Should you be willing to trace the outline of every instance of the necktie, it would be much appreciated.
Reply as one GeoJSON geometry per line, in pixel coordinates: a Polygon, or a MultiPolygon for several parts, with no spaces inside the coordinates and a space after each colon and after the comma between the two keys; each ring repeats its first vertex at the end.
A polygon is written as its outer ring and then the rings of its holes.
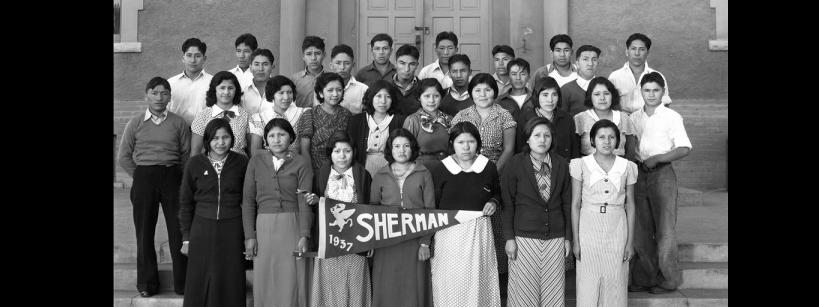
{"type": "Polygon", "coordinates": [[[345,175],[343,174],[338,174],[340,175],[335,175],[334,178],[336,180],[341,180],[341,184],[342,184],[341,188],[344,189],[348,188],[347,187],[347,179],[345,175]]]}
{"type": "Polygon", "coordinates": [[[221,118],[223,118],[229,122],[230,122],[230,119],[235,117],[235,113],[232,111],[223,111],[222,113],[223,117],[221,118]]]}
{"type": "Polygon", "coordinates": [[[548,164],[545,162],[541,162],[541,167],[538,173],[537,179],[539,188],[542,196],[544,200],[548,201],[550,197],[550,193],[551,179],[550,177],[551,171],[548,164]]]}

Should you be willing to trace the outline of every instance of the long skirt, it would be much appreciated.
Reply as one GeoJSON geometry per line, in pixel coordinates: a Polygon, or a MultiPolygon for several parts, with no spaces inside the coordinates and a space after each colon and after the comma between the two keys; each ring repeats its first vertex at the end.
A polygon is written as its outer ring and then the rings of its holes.
{"type": "Polygon", "coordinates": [[[378,152],[380,153],[367,153],[365,164],[365,168],[373,177],[377,171],[387,165],[389,164],[384,157],[384,153],[378,152]]]}
{"type": "Polygon", "coordinates": [[[373,290],[373,306],[404,306],[409,307],[432,306],[432,295],[429,260],[423,261],[418,261],[418,250],[420,246],[420,237],[390,246],[374,250],[372,278],[373,290]]]}
{"type": "Polygon", "coordinates": [[[190,232],[187,274],[183,306],[187,307],[212,306],[246,306],[246,275],[243,261],[244,257],[243,230],[241,217],[219,220],[209,219],[194,215],[190,232]]]}
{"type": "Polygon", "coordinates": [[[322,306],[334,306],[343,307],[347,306],[368,307],[372,305],[372,297],[370,281],[370,273],[366,258],[357,254],[350,254],[342,256],[324,259],[315,258],[315,262],[312,281],[311,306],[317,307],[322,306]]]}
{"type": "Polygon", "coordinates": [[[577,306],[627,306],[627,290],[629,263],[623,261],[624,250],[627,237],[627,220],[626,213],[622,205],[613,206],[609,204],[605,213],[600,213],[600,206],[582,204],[580,215],[579,228],[580,259],[577,260],[576,277],[577,299],[577,306]]]}
{"type": "Polygon", "coordinates": [[[307,273],[306,258],[297,259],[293,255],[300,237],[296,212],[284,212],[280,213],[266,213],[258,214],[256,219],[258,250],[253,263],[253,283],[254,307],[273,306],[307,306],[307,294],[309,277],[307,273]]]}
{"type": "Polygon", "coordinates": [[[497,266],[492,232],[489,217],[481,217],[472,221],[441,230],[435,233],[434,253],[431,259],[433,299],[435,306],[500,306],[500,301],[497,266]]]}
{"type": "Polygon", "coordinates": [[[563,237],[545,240],[521,237],[515,236],[517,248],[516,260],[509,260],[509,275],[508,306],[564,306],[565,279],[564,264],[565,246],[563,237]]]}

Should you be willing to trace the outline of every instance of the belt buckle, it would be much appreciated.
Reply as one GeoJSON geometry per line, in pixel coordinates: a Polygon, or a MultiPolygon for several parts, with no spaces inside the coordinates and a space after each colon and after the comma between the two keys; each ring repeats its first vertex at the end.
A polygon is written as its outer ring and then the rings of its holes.
{"type": "Polygon", "coordinates": [[[600,213],[606,213],[606,209],[607,203],[603,203],[605,204],[602,206],[600,206],[600,213]]]}

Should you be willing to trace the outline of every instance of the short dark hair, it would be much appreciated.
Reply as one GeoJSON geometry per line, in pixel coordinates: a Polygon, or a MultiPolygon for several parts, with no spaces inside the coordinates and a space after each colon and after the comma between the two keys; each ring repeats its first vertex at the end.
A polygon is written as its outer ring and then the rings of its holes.
{"type": "Polygon", "coordinates": [[[373,47],[375,42],[381,41],[385,41],[387,42],[389,47],[392,48],[393,44],[393,40],[388,34],[384,33],[380,33],[373,36],[373,37],[370,42],[370,50],[373,47]]]}
{"type": "Polygon", "coordinates": [[[417,60],[419,60],[420,55],[419,50],[415,46],[407,44],[405,44],[398,48],[395,54],[396,61],[399,57],[406,55],[409,55],[417,60]]]}
{"type": "Polygon", "coordinates": [[[641,89],[643,87],[642,86],[649,82],[656,82],[660,87],[665,88],[665,81],[661,74],[659,72],[653,71],[649,73],[645,75],[644,75],[640,82],[641,89]]]}
{"type": "Polygon", "coordinates": [[[374,114],[373,100],[375,95],[383,89],[386,89],[391,98],[391,104],[387,111],[388,114],[395,114],[398,110],[397,105],[399,104],[399,100],[402,96],[394,85],[390,82],[385,80],[379,79],[372,83],[364,93],[362,101],[363,109],[366,113],[371,115],[374,114]]]}
{"type": "Polygon", "coordinates": [[[505,53],[513,57],[514,59],[515,55],[514,51],[510,46],[506,45],[495,45],[492,50],[492,54],[493,56],[500,52],[505,53]]]}
{"type": "Polygon", "coordinates": [[[231,128],[228,121],[223,118],[215,118],[210,120],[206,126],[204,131],[203,140],[205,152],[207,155],[212,150],[210,142],[215,137],[218,130],[224,128],[231,138],[231,142],[228,148],[233,148],[236,141],[234,133],[231,128]]]}
{"type": "Polygon", "coordinates": [[[391,131],[389,136],[386,142],[384,153],[384,157],[388,164],[391,164],[396,161],[392,155],[392,149],[394,140],[399,137],[404,137],[408,139],[410,143],[410,148],[412,152],[408,162],[414,162],[419,155],[419,146],[417,141],[415,137],[411,132],[404,128],[398,128],[391,131]]]}
{"type": "Polygon", "coordinates": [[[584,102],[584,106],[590,109],[593,108],[593,104],[591,100],[591,96],[594,89],[598,84],[603,84],[610,92],[612,96],[612,102],[610,108],[614,110],[619,110],[620,104],[620,96],[619,92],[616,88],[611,81],[604,77],[599,76],[592,79],[589,84],[585,94],[584,102]]]}
{"type": "Polygon", "coordinates": [[[575,55],[575,59],[579,58],[582,52],[591,51],[596,53],[598,58],[601,56],[601,50],[598,48],[594,46],[590,45],[583,45],[577,49],[575,55]]]}
{"type": "Polygon", "coordinates": [[[635,40],[639,40],[643,41],[646,46],[647,51],[648,49],[649,51],[652,43],[650,39],[644,34],[640,33],[635,33],[631,35],[627,38],[626,44],[626,48],[629,48],[630,44],[635,40]]]}
{"type": "Polygon", "coordinates": [[[427,78],[420,80],[417,84],[417,91],[420,101],[420,95],[424,92],[430,87],[434,88],[438,91],[442,98],[443,98],[446,93],[442,86],[438,80],[430,77],[431,78],[427,78]]]}
{"type": "Polygon", "coordinates": [[[202,54],[204,55],[206,54],[207,46],[206,44],[197,38],[189,38],[183,42],[182,46],[182,50],[183,54],[191,47],[197,47],[202,54]]]}
{"type": "Polygon", "coordinates": [[[353,59],[354,59],[354,55],[353,50],[349,45],[344,44],[340,44],[335,46],[334,46],[331,51],[331,59],[335,57],[336,55],[340,53],[344,53],[348,55],[353,59]]]}
{"type": "Polygon", "coordinates": [[[450,153],[454,153],[454,140],[460,135],[466,133],[471,134],[475,138],[477,143],[476,149],[476,153],[478,153],[482,147],[482,143],[480,133],[477,127],[472,123],[468,121],[463,121],[456,124],[450,129],[449,134],[448,149],[450,153]]]}
{"type": "Polygon", "coordinates": [[[541,78],[535,81],[531,95],[535,97],[534,104],[534,108],[536,109],[540,108],[539,97],[541,92],[547,89],[555,89],[558,96],[558,101],[555,108],[560,108],[562,104],[562,99],[561,90],[559,85],[555,79],[549,76],[544,77],[546,78],[541,78]]]}
{"type": "MultiPolygon", "coordinates": [[[[527,121],[524,125],[523,130],[523,135],[522,142],[526,143],[526,141],[530,138],[533,131],[537,126],[542,125],[546,125],[550,132],[552,136],[552,141],[547,152],[552,152],[554,147],[555,129],[554,123],[546,118],[538,116],[535,116],[527,121]]],[[[530,146],[526,145],[528,146],[523,146],[523,151],[527,153],[531,151],[530,146]]]]}
{"type": "Polygon", "coordinates": [[[267,136],[272,128],[277,127],[287,132],[290,138],[290,144],[292,144],[295,140],[296,135],[294,130],[290,122],[283,118],[273,118],[265,125],[263,138],[263,142],[266,147],[268,145],[267,140],[267,136]]]}
{"type": "Polygon", "coordinates": [[[471,62],[468,56],[468,55],[459,53],[454,55],[449,58],[449,62],[448,63],[450,67],[455,63],[458,62],[462,62],[471,69],[471,62]]]}
{"type": "Polygon", "coordinates": [[[620,131],[617,125],[613,122],[607,119],[600,119],[592,125],[589,135],[590,143],[592,147],[596,148],[594,140],[599,129],[604,128],[613,128],[616,138],[615,148],[619,147],[620,141],[621,141],[620,136],[620,131]]]}
{"type": "Polygon", "coordinates": [[[258,44],[257,40],[255,36],[249,33],[246,33],[241,35],[236,39],[235,43],[235,47],[237,47],[241,44],[243,43],[247,45],[253,51],[254,51],[258,48],[258,44]]]}
{"type": "Polygon", "coordinates": [[[491,74],[485,73],[478,73],[471,79],[468,85],[468,91],[471,98],[472,91],[477,85],[482,84],[486,84],[490,86],[493,90],[493,100],[497,98],[498,94],[498,89],[497,82],[491,74]]]}
{"type": "Polygon", "coordinates": [[[454,32],[450,31],[445,31],[438,33],[435,40],[435,47],[437,47],[442,40],[448,40],[452,41],[455,46],[458,46],[458,38],[456,34],[454,32]]]}
{"type": "Polygon", "coordinates": [[[530,65],[529,62],[522,58],[513,58],[507,65],[507,71],[511,71],[511,67],[514,66],[519,66],[525,71],[528,73],[531,73],[530,69],[530,65]]]}
{"type": "Polygon", "coordinates": [[[554,50],[556,44],[562,42],[568,44],[571,49],[573,45],[573,42],[571,38],[571,37],[566,34],[557,34],[550,39],[549,44],[550,49],[548,50],[554,50]]]}
{"type": "Polygon", "coordinates": [[[325,44],[323,39],[319,37],[315,36],[307,36],[303,39],[302,48],[302,52],[303,52],[310,47],[314,47],[322,51],[323,53],[325,50],[325,44]]]}
{"type": "Polygon", "coordinates": [[[342,93],[341,98],[339,102],[343,101],[343,90],[344,82],[342,77],[338,74],[334,72],[325,72],[316,77],[315,82],[314,90],[317,101],[318,99],[322,104],[324,101],[324,97],[321,96],[324,88],[332,81],[338,81],[342,86],[342,93]]]}
{"type": "Polygon", "coordinates": [[[171,89],[169,82],[166,79],[162,77],[156,76],[149,80],[147,84],[146,85],[145,92],[147,92],[152,89],[159,85],[163,85],[170,93],[171,89]]]}
{"type": "Polygon", "coordinates": [[[252,52],[249,58],[251,63],[255,57],[261,55],[266,57],[270,60],[271,64],[275,62],[275,58],[273,54],[269,49],[261,48],[262,49],[257,49],[252,52]]]}
{"type": "Polygon", "coordinates": [[[223,81],[228,80],[232,81],[236,89],[235,94],[233,98],[233,104],[237,106],[241,106],[241,98],[243,93],[239,82],[237,77],[233,73],[226,71],[221,71],[214,74],[210,82],[209,87],[206,93],[206,107],[212,107],[217,101],[215,89],[223,81]]]}
{"type": "Polygon", "coordinates": [[[296,97],[296,87],[293,81],[286,77],[281,75],[278,75],[268,80],[265,86],[265,98],[268,102],[272,102],[275,93],[281,90],[282,87],[287,85],[291,87],[294,97],[296,97]]]}
{"type": "Polygon", "coordinates": [[[325,150],[326,156],[331,160],[331,155],[336,144],[337,143],[345,143],[349,144],[352,149],[353,157],[353,161],[355,161],[356,151],[355,147],[352,142],[351,138],[346,131],[337,131],[331,134],[326,143],[325,150]]]}

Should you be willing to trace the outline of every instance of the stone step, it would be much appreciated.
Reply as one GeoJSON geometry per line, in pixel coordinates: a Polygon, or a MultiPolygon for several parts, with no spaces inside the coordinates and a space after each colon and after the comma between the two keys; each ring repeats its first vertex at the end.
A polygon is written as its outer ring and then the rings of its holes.
{"type": "Polygon", "coordinates": [[[702,206],[703,204],[702,192],[697,190],[683,187],[678,187],[678,194],[677,199],[678,207],[689,206],[702,206]]]}
{"type": "MultiPolygon", "coordinates": [[[[136,263],[114,263],[114,290],[136,290],[137,272],[136,263]]],[[[173,283],[172,264],[162,263],[157,266],[158,267],[160,291],[173,291],[173,283]]],[[[248,287],[252,287],[252,282],[253,276],[252,270],[246,270],[246,280],[248,287]]]]}
{"type": "MultiPolygon", "coordinates": [[[[114,290],[114,307],[179,307],[183,306],[183,296],[177,294],[170,290],[162,291],[156,295],[146,298],[140,297],[136,290],[114,290]]],[[[246,301],[246,307],[253,307],[253,295],[251,291],[248,291],[246,301]]]]}
{"type": "Polygon", "coordinates": [[[678,264],[682,275],[683,281],[679,288],[684,289],[728,289],[728,262],[711,263],[699,262],[682,262],[678,264]]]}
{"type": "Polygon", "coordinates": [[[683,262],[728,262],[728,243],[678,243],[678,261],[683,262]]]}
{"type": "MultiPolygon", "coordinates": [[[[636,293],[629,293],[628,306],[633,307],[661,307],[728,307],[728,290],[690,289],[682,289],[666,294],[652,294],[644,292],[636,293]]],[[[163,291],[158,294],[148,298],[143,298],[138,295],[135,290],[114,290],[114,307],[181,307],[183,304],[183,296],[178,295],[171,291],[163,291]]],[[[576,307],[576,294],[574,290],[567,290],[565,295],[566,307],[576,307]]],[[[247,307],[253,306],[253,296],[251,291],[247,291],[247,307]]]]}

